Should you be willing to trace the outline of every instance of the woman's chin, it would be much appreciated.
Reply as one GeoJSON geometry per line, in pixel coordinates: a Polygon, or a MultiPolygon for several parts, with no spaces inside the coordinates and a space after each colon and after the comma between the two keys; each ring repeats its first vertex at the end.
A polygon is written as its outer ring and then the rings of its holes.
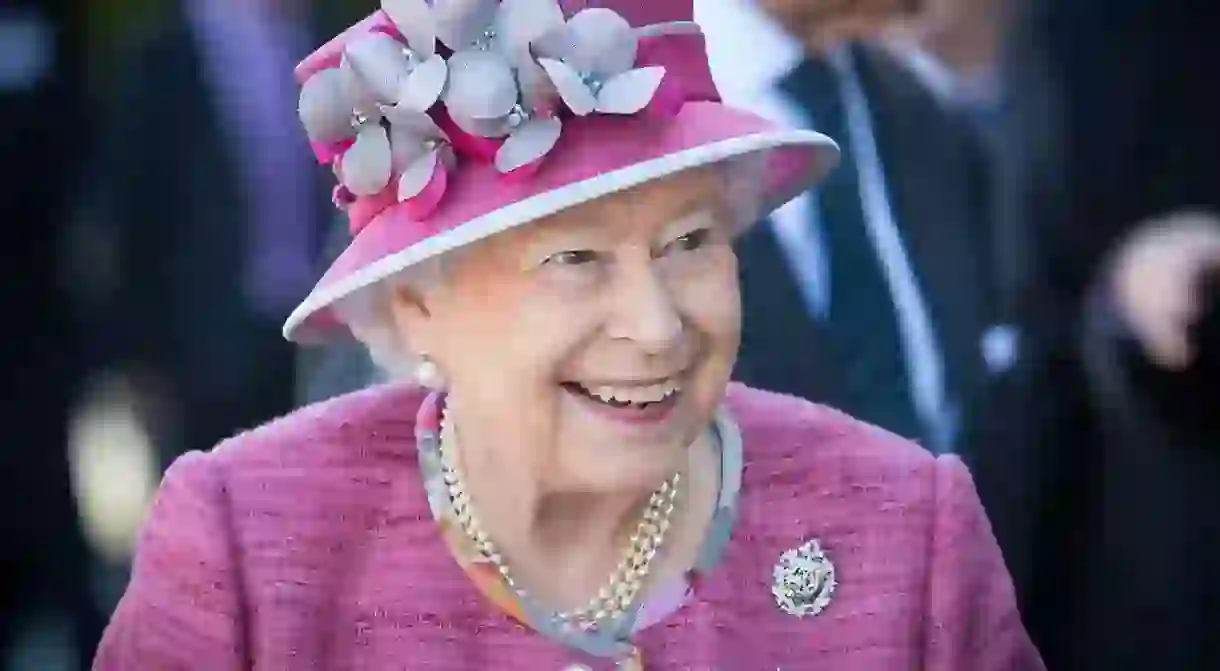
{"type": "Polygon", "coordinates": [[[565,424],[566,434],[561,442],[570,460],[569,469],[574,474],[581,473],[589,488],[608,491],[617,490],[651,489],[683,465],[687,449],[706,422],[697,425],[692,421],[690,409],[685,407],[684,399],[676,399],[671,407],[656,411],[657,416],[641,417],[612,409],[608,410],[589,405],[595,402],[577,398],[569,398],[564,401],[569,419],[565,424]]]}

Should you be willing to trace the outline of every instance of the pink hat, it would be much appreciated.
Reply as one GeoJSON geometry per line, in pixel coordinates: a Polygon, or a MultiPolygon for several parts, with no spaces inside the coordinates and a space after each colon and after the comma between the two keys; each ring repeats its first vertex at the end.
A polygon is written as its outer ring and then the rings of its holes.
{"type": "Polygon", "coordinates": [[[316,339],[342,327],[333,306],[347,298],[428,259],[489,236],[597,198],[695,167],[751,156],[761,159],[764,215],[819,181],[838,161],[838,147],[828,138],[815,132],[783,129],[754,115],[722,105],[709,69],[703,37],[693,22],[693,0],[382,0],[382,9],[341,34],[304,61],[295,72],[302,85],[300,115],[320,162],[331,164],[339,181],[334,201],[347,212],[354,240],[285,323],[284,334],[291,340],[316,339]]]}

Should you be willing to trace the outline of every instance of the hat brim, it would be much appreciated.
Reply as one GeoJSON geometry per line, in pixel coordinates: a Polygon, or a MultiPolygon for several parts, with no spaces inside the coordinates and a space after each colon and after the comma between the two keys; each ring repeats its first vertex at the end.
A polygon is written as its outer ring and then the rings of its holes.
{"type": "Polygon", "coordinates": [[[390,207],[374,218],[356,236],[285,323],[283,336],[295,342],[319,341],[347,330],[332,309],[338,302],[422,262],[490,236],[599,198],[683,171],[748,156],[764,154],[761,215],[766,215],[820,181],[838,163],[839,149],[829,137],[813,131],[785,129],[754,114],[710,102],[689,103],[672,119],[590,117],[568,127],[535,176],[522,180],[507,180],[490,165],[465,166],[450,176],[443,207],[424,221],[412,221],[401,207],[390,207]]]}

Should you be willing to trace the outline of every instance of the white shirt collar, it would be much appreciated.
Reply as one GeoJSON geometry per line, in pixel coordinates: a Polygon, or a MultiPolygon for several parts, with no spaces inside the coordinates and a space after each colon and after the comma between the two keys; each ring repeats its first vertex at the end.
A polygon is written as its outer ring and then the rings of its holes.
{"type": "Polygon", "coordinates": [[[738,107],[750,108],[753,100],[759,93],[771,89],[777,81],[798,65],[804,58],[804,46],[791,36],[751,0],[694,0],[694,15],[705,36],[711,72],[725,102],[738,107]]]}
{"type": "Polygon", "coordinates": [[[982,70],[972,76],[964,76],[956,73],[930,51],[909,40],[891,40],[884,43],[886,50],[897,59],[938,99],[950,105],[968,105],[974,103],[984,103],[994,100],[997,94],[993,73],[982,70]]]}

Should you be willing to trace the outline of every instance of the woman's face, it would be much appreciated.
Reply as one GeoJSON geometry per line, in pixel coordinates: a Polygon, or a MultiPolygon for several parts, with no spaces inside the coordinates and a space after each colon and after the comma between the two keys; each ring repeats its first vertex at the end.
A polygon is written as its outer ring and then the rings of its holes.
{"type": "Polygon", "coordinates": [[[724,201],[725,185],[721,171],[703,170],[689,172],[589,203],[495,237],[455,255],[446,267],[444,281],[417,301],[402,295],[395,303],[396,320],[415,350],[426,354],[444,371],[458,432],[464,442],[494,447],[489,457],[498,469],[526,469],[546,490],[588,492],[650,487],[684,463],[684,451],[707,426],[724,393],[740,341],[740,312],[736,260],[729,242],[733,219],[724,201]]]}

